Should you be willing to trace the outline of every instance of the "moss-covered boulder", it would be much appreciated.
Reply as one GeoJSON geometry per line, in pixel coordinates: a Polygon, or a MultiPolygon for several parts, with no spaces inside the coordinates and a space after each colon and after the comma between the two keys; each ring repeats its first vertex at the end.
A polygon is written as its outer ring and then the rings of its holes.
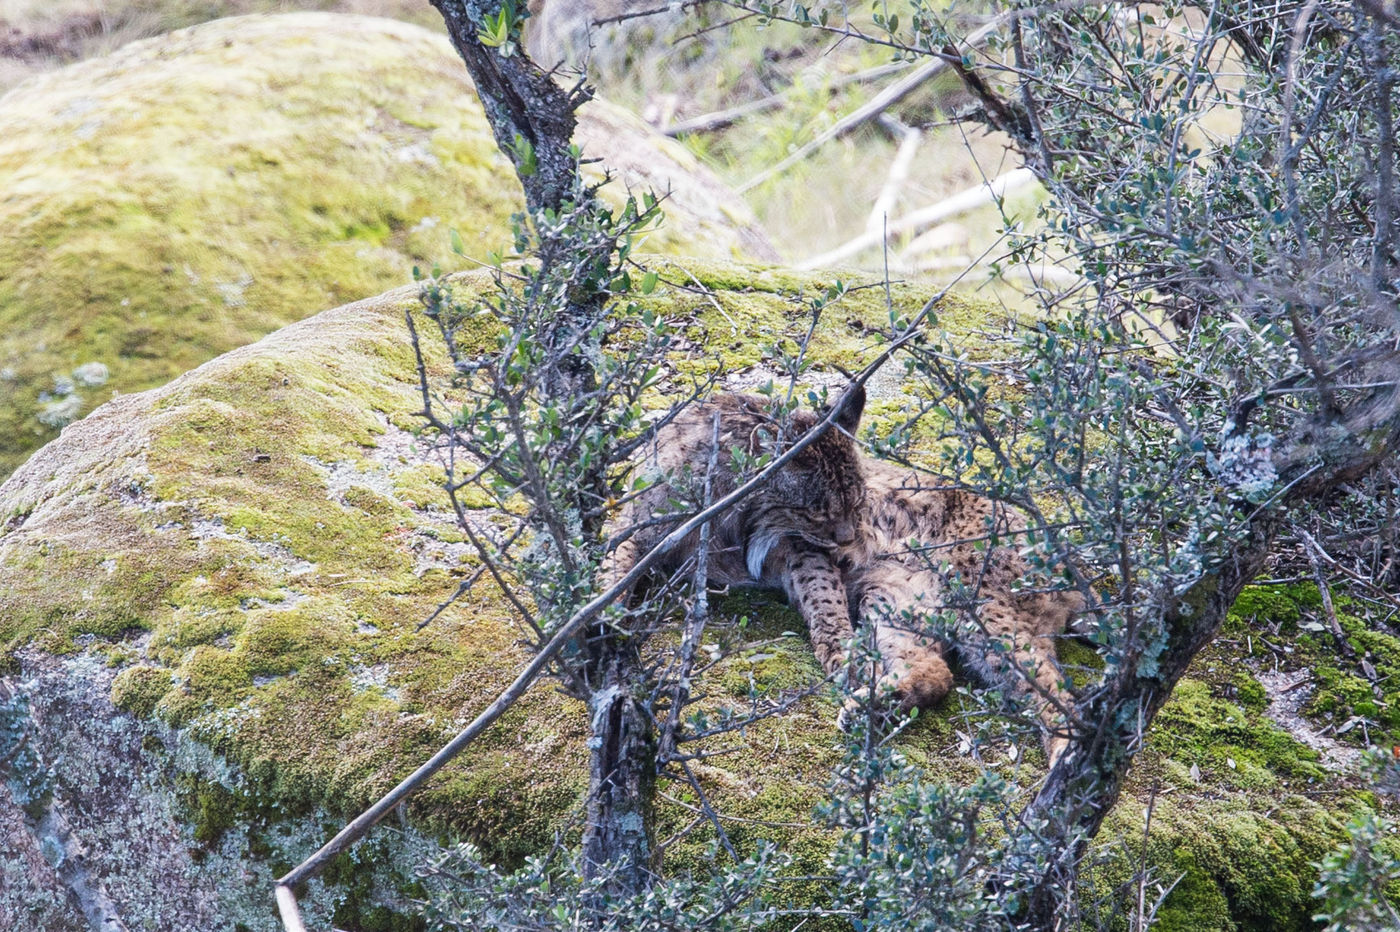
{"type": "MultiPolygon", "coordinates": [[[[414,265],[452,264],[447,231],[458,229],[468,254],[480,257],[510,244],[508,217],[520,207],[519,184],[496,147],[465,68],[445,38],[404,22],[355,16],[303,13],[226,19],[133,44],[111,55],[32,79],[0,98],[0,477],[62,427],[116,393],[148,388],[291,321],[408,282],[414,265]]],[[[620,199],[628,186],[668,191],[667,223],[648,240],[651,250],[716,257],[772,258],[772,251],[742,202],[681,147],[615,107],[595,101],[580,113],[579,143],[617,178],[609,195],[620,199]]]]}
{"type": "MultiPolygon", "coordinates": [[[[418,625],[472,570],[470,555],[443,507],[436,469],[414,444],[416,381],[402,316],[416,294],[408,287],[299,322],[150,391],[115,398],[38,452],[0,488],[0,635],[6,672],[0,683],[0,820],[7,849],[25,853],[0,867],[0,928],[19,917],[48,930],[82,926],[74,902],[120,911],[131,929],[173,914],[207,918],[200,928],[274,930],[270,882],[430,755],[494,697],[525,661],[508,610],[485,582],[420,632],[418,625]],[[85,849],[79,877],[55,869],[53,858],[85,849]]],[[[1166,714],[1138,778],[1109,822],[1094,882],[1119,900],[1145,852],[1155,877],[1184,878],[1163,910],[1183,930],[1307,928],[1311,862],[1332,843],[1343,806],[1314,756],[1241,700],[1237,665],[1206,666],[1166,714]],[[1151,846],[1142,845],[1143,810],[1159,795],[1151,846]]],[[[469,837],[505,865],[577,831],[585,758],[583,709],[543,683],[408,804],[408,829],[380,829],[302,897],[318,927],[391,928],[429,837],[469,837]]],[[[821,874],[832,837],[811,817],[842,747],[834,722],[838,698],[818,690],[784,713],[714,740],[693,767],[738,847],[769,837],[794,854],[803,873],[821,874]]],[[[725,368],[729,385],[760,378],[767,344],[804,335],[831,280],[696,260],[660,264],[662,284],[648,300],[710,354],[672,360],[682,384],[705,369],[725,368]]],[[[741,649],[706,679],[712,703],[743,709],[758,692],[817,685],[821,678],[796,616],[772,598],[741,593],[719,603],[711,637],[741,649]]],[[[819,371],[836,362],[857,366],[870,350],[868,330],[890,318],[885,289],[856,289],[824,311],[809,352],[819,371]]],[[[959,755],[955,709],[924,716],[900,738],[907,758],[935,773],[968,778],[975,767],[959,755]]],[[[690,789],[665,786],[658,813],[663,836],[698,821],[690,789]]],[[[941,322],[964,334],[985,323],[986,310],[945,298],[941,322]]],[[[708,845],[704,826],[666,849],[670,868],[696,864],[708,845]]],[[[911,314],[926,296],[916,285],[890,287],[895,313],[911,314]]],[[[871,418],[893,417],[900,406],[896,390],[870,403],[871,418]]],[[[460,290],[488,287],[484,274],[459,279],[460,290]]]]}

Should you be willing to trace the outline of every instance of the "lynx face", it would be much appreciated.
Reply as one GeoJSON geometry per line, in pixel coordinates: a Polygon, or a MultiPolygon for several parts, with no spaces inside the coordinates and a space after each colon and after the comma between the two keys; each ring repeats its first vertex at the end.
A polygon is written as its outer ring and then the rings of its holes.
{"type": "MultiPolygon", "coordinates": [[[[745,558],[750,576],[761,580],[765,561],[776,544],[785,538],[797,538],[810,547],[828,551],[854,543],[866,489],[860,457],[851,435],[859,422],[864,395],[854,396],[836,425],[779,471],[767,488],[758,493],[746,516],[749,540],[745,558]]],[[[816,425],[820,418],[804,413],[793,418],[793,429],[799,437],[816,425]]]]}
{"type": "MultiPolygon", "coordinates": [[[[842,413],[827,432],[803,450],[744,501],[715,520],[709,538],[709,579],[713,585],[766,585],[782,587],[780,566],[764,576],[765,563],[782,540],[823,551],[854,543],[864,490],[860,459],[851,435],[857,428],[866,398],[861,388],[842,398],[842,413]]],[[[626,506],[611,523],[609,534],[618,538],[614,552],[605,561],[603,582],[614,584],[691,509],[702,504],[695,487],[714,464],[710,493],[715,498],[735,489],[743,480],[734,464],[745,457],[780,456],[824,418],[825,414],[797,413],[783,426],[773,418],[763,398],[723,393],[686,411],[659,432],[637,465],[660,479],[626,506]]],[[[672,573],[701,545],[698,531],[657,568],[672,573]]]]}

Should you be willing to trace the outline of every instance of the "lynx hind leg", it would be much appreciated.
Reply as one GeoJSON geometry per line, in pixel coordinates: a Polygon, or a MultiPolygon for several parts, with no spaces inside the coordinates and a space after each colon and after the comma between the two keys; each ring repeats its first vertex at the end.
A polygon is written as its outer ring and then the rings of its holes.
{"type": "Polygon", "coordinates": [[[783,584],[790,602],[799,612],[807,624],[814,652],[824,671],[829,675],[839,672],[847,664],[847,646],[854,634],[851,622],[844,579],[827,553],[793,546],[786,555],[783,571],[783,584]]]}
{"type": "MultiPolygon", "coordinates": [[[[889,561],[868,570],[860,581],[860,616],[862,628],[872,634],[879,657],[880,675],[874,685],[873,698],[891,703],[893,711],[901,713],[931,707],[952,689],[952,674],[945,660],[943,643],[927,626],[928,615],[937,609],[939,587],[933,575],[921,570],[912,570],[895,561],[889,561]]],[[[857,695],[845,712],[847,719],[862,697],[857,695]]]]}
{"type": "Polygon", "coordinates": [[[1064,678],[1057,662],[1054,636],[1061,633],[1069,615],[1061,606],[1041,604],[1049,594],[1017,598],[1009,593],[992,595],[981,610],[981,626],[986,636],[973,638],[974,643],[959,643],[959,657],[986,681],[1005,684],[1012,692],[1029,698],[1035,707],[1042,726],[1042,742],[1052,767],[1068,746],[1064,712],[1072,707],[1073,697],[1064,687],[1064,678]]]}

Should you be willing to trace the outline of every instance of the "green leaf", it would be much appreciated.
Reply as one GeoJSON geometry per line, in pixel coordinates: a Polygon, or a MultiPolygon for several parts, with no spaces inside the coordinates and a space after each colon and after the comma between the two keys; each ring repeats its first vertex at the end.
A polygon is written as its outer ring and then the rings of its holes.
{"type": "Polygon", "coordinates": [[[465,256],[465,252],[463,242],[458,231],[454,228],[450,228],[449,232],[451,249],[456,254],[460,256],[465,256]]]}

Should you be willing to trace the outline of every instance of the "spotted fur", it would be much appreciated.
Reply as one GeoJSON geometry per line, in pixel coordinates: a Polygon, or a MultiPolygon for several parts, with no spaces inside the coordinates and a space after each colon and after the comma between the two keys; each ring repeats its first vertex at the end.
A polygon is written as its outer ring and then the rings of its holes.
{"type": "Polygon", "coordinates": [[[873,626],[884,668],[884,681],[902,708],[923,707],[943,697],[951,687],[951,676],[942,655],[951,645],[964,666],[986,681],[1007,684],[1013,691],[1032,696],[1040,711],[1046,749],[1052,761],[1062,753],[1066,742],[1060,716],[1071,702],[1055,659],[1055,639],[1085,606],[1080,592],[1035,584],[1034,572],[1015,544],[1027,528],[1023,516],[987,498],[887,462],[866,459],[861,467],[868,487],[857,542],[838,554],[850,602],[862,626],[873,626]],[[928,623],[930,614],[952,608],[965,623],[950,644],[943,642],[928,623]]]}
{"type": "MultiPolygon", "coordinates": [[[[782,586],[790,559],[800,565],[798,554],[814,554],[854,545],[864,488],[859,454],[851,437],[858,425],[866,396],[858,389],[842,402],[842,413],[832,428],[803,450],[754,493],[711,523],[707,577],[714,586],[782,586]],[[782,567],[778,572],[765,571],[769,565],[782,567]]],[[[659,432],[638,458],[638,466],[653,483],[622,509],[606,530],[613,546],[605,561],[600,582],[605,589],[620,581],[638,561],[683,520],[702,506],[707,470],[714,464],[709,480],[711,501],[730,493],[744,477],[735,468],[735,452],[751,457],[780,455],[826,415],[799,411],[781,425],[770,415],[765,400],[754,396],[725,394],[688,409],[659,432]]],[[[673,575],[696,554],[701,540],[697,530],[663,560],[657,572],[673,575]]]]}
{"type": "MultiPolygon", "coordinates": [[[[807,622],[816,656],[828,674],[848,666],[847,649],[858,629],[873,634],[881,665],[874,688],[902,710],[929,707],[948,693],[953,681],[944,653],[951,646],[965,666],[985,679],[1034,696],[1041,711],[1047,751],[1054,761],[1066,745],[1059,717],[1070,701],[1054,658],[1054,641],[1084,604],[1078,592],[1021,586],[1032,577],[1027,562],[1013,545],[1026,526],[1021,516],[992,501],[892,464],[860,456],[852,440],[865,400],[860,390],[851,397],[837,426],[788,464],[768,485],[711,525],[708,580],[716,586],[763,586],[782,589],[807,622]],[[952,607],[977,631],[947,643],[928,619],[952,607]],[[994,535],[999,546],[983,544],[994,535]]],[[[723,394],[688,411],[659,432],[639,463],[655,482],[621,511],[608,530],[614,545],[600,580],[605,588],[618,581],[683,518],[697,509],[705,471],[713,460],[710,496],[718,499],[738,485],[731,452],[778,455],[787,447],[761,398],[723,394]]],[[[659,572],[673,574],[697,553],[700,537],[696,531],[661,564],[659,572]]],[[[789,422],[787,444],[815,426],[818,416],[800,413],[789,422]]]]}

